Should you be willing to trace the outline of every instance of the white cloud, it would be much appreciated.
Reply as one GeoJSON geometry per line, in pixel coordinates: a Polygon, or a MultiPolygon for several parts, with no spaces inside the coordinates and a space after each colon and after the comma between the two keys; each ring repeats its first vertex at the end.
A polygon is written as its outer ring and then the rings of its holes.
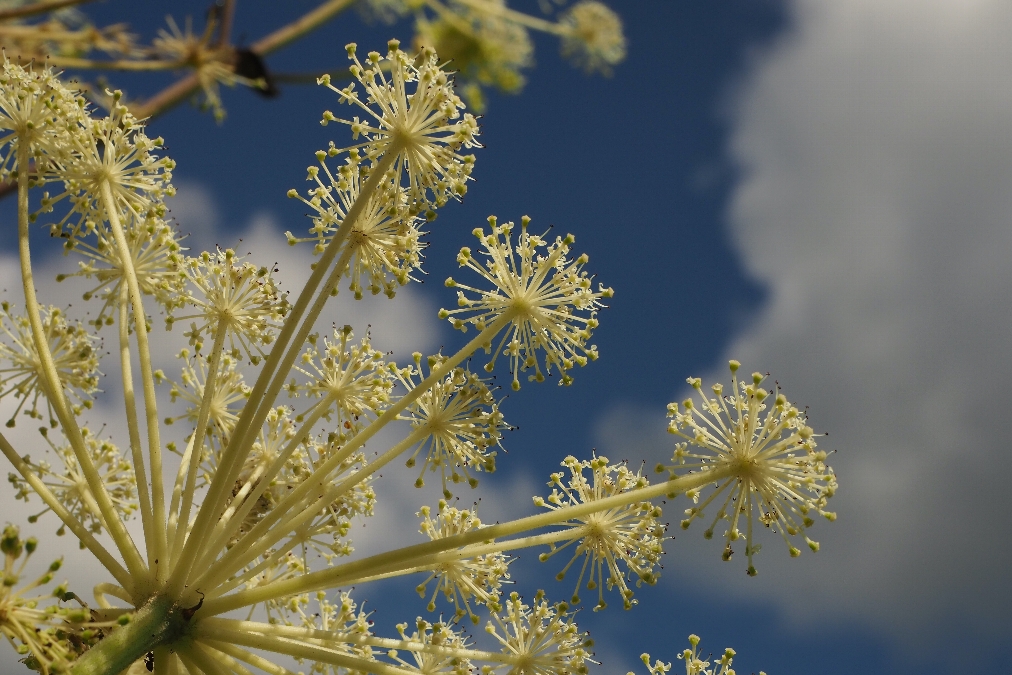
{"type": "MultiPolygon", "coordinates": [[[[796,1],[790,4],[793,28],[755,64],[733,99],[731,156],[742,172],[728,212],[733,240],[746,269],[769,289],[769,303],[727,352],[750,370],[770,370],[791,400],[810,407],[814,427],[832,432],[820,445],[840,451],[831,458],[842,485],[833,504],[840,521],[815,527],[823,552],[791,562],[772,540],[758,558],[758,580],[719,565],[719,545],[688,531],[675,544],[667,564],[711,585],[716,592],[770,599],[800,621],[856,616],[900,638],[936,638],[939,630],[963,623],[958,638],[1006,634],[1012,623],[1007,567],[1012,499],[1005,483],[1012,470],[1003,388],[1012,376],[1012,76],[1012,5],[999,1],[852,0],[845,2],[796,1]]],[[[601,445],[616,447],[628,433],[667,453],[661,414],[617,409],[602,426],[601,445]]],[[[723,365],[706,379],[728,379],[723,365]]]]}

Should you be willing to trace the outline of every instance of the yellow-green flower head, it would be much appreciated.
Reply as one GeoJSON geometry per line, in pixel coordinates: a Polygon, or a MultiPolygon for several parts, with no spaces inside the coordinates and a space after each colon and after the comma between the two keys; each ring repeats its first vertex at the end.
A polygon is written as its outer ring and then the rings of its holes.
{"type": "Polygon", "coordinates": [[[393,380],[383,353],[373,348],[369,336],[356,343],[350,326],[333,329],[332,337],[320,339],[315,335],[310,336],[307,348],[295,369],[307,377],[309,381],[304,385],[290,384],[288,388],[291,394],[304,394],[317,400],[302,415],[317,415],[330,422],[335,441],[340,442],[360,429],[360,418],[366,415],[378,416],[389,403],[393,380]]]}
{"type": "Polygon", "coordinates": [[[83,115],[78,129],[69,135],[70,141],[69,151],[53,162],[53,173],[64,181],[66,191],[60,196],[42,199],[43,209],[49,209],[57,200],[67,197],[73,208],[63,220],[50,227],[53,233],[74,238],[83,238],[98,228],[97,224],[109,219],[113,210],[118,217],[127,212],[131,219],[140,221],[165,215],[164,197],[176,194],[170,180],[175,164],[171,159],[154,154],[164,144],[161,138],[149,138],[144,132],[144,124],[135,118],[120,101],[121,92],[111,92],[114,103],[109,116],[98,119],[83,115]],[[68,225],[69,219],[76,213],[78,217],[76,224],[68,225]],[[111,203],[107,202],[103,192],[107,187],[111,203]]]}
{"type": "MultiPolygon", "coordinates": [[[[458,74],[472,85],[494,86],[506,92],[516,92],[524,85],[524,78],[520,71],[532,65],[533,45],[526,28],[500,14],[507,7],[503,0],[489,0],[488,7],[457,2],[448,3],[446,12],[441,13],[432,21],[421,19],[416,24],[416,44],[432,47],[443,60],[452,64],[458,74]]],[[[465,96],[472,107],[478,102],[468,95],[469,88],[465,87],[465,96]]]]}
{"type": "MultiPolygon", "coordinates": [[[[43,327],[60,381],[77,402],[73,407],[74,414],[78,414],[92,406],[91,395],[97,391],[100,377],[97,338],[89,333],[81,323],[68,321],[63,311],[55,306],[41,307],[43,327]]],[[[0,304],[0,358],[4,362],[0,369],[0,399],[11,394],[21,400],[6,426],[14,427],[16,415],[28,406],[25,413],[34,418],[41,418],[38,408],[39,398],[45,397],[40,378],[41,362],[27,317],[13,314],[11,305],[5,301],[0,304]]],[[[56,425],[50,413],[51,423],[56,425]]]]}
{"type": "Polygon", "coordinates": [[[170,15],[167,19],[167,28],[160,28],[152,43],[152,52],[160,58],[185,64],[193,69],[203,93],[202,109],[210,109],[215,118],[219,123],[224,120],[226,114],[221,101],[219,83],[230,87],[240,82],[250,86],[259,87],[257,83],[236,74],[234,65],[235,57],[234,49],[228,45],[219,43],[211,25],[200,35],[194,33],[191,20],[188,16],[182,30],[170,15]]]}
{"type": "MultiPolygon", "coordinates": [[[[364,208],[355,221],[347,240],[352,256],[345,273],[351,282],[349,288],[359,300],[367,288],[373,295],[382,292],[392,298],[398,287],[413,279],[412,273],[421,266],[421,219],[407,213],[407,200],[404,189],[392,183],[385,183],[370,195],[364,208]]],[[[359,197],[362,185],[368,174],[355,158],[357,152],[333,173],[324,160],[339,153],[332,144],[328,152],[320,151],[316,154],[321,167],[309,167],[307,180],[316,181],[317,187],[308,190],[306,197],[291,189],[289,196],[299,199],[316,212],[309,237],[297,238],[289,232],[285,233],[291,246],[301,242],[315,242],[314,253],[320,253],[324,250],[359,197]]]]}
{"type": "MultiPolygon", "coordinates": [[[[492,612],[501,611],[499,600],[502,584],[509,579],[508,566],[510,562],[503,553],[495,551],[467,558],[440,563],[430,570],[430,574],[416,589],[420,596],[425,597],[427,584],[435,579],[436,586],[429,600],[428,611],[435,611],[437,595],[441,592],[447,600],[453,603],[455,610],[455,621],[467,615],[473,623],[478,623],[478,617],[471,609],[470,600],[489,607],[492,612]]],[[[483,527],[475,509],[463,510],[449,506],[445,500],[440,500],[436,517],[432,518],[429,506],[422,507],[418,515],[422,518],[421,531],[433,540],[459,535],[483,527]]]]}
{"type": "MultiPolygon", "coordinates": [[[[106,529],[106,524],[90,487],[71,446],[67,444],[56,445],[50,439],[46,429],[41,428],[47,443],[57,458],[55,465],[44,459],[36,463],[28,460],[28,464],[67,510],[93,533],[99,533],[106,529]]],[[[85,426],[81,430],[87,453],[103,483],[116,512],[123,521],[138,508],[136,476],[130,463],[124,455],[111,441],[100,439],[85,426]]],[[[16,497],[27,500],[33,490],[17,474],[11,474],[9,479],[18,490],[16,497]]],[[[34,523],[38,517],[50,509],[47,508],[29,518],[34,523]]],[[[65,533],[65,526],[61,524],[56,534],[61,535],[65,533]]]]}
{"type": "Polygon", "coordinates": [[[502,645],[502,663],[496,666],[483,666],[481,674],[486,675],[497,672],[507,675],[562,675],[583,674],[588,672],[588,663],[594,663],[588,650],[589,642],[586,633],[581,633],[560,606],[552,606],[544,598],[543,591],[538,591],[531,606],[524,604],[516,592],[511,593],[505,604],[505,611],[501,614],[493,614],[485,629],[502,645]]]}
{"type": "Polygon", "coordinates": [[[626,55],[626,42],[622,30],[622,24],[618,15],[604,4],[596,0],[582,0],[570,8],[560,19],[560,23],[566,31],[563,35],[561,50],[564,56],[571,59],[573,63],[588,72],[598,71],[609,75],[612,67],[623,60],[626,55]]]}
{"type": "Polygon", "coordinates": [[[225,329],[231,353],[236,357],[241,350],[251,362],[258,363],[263,353],[262,347],[272,342],[276,331],[289,310],[287,296],[281,292],[273,278],[271,270],[241,260],[232,249],[217,249],[214,253],[205,251],[197,258],[188,258],[182,266],[183,273],[196,290],[185,298],[198,312],[167,319],[169,327],[176,320],[196,319],[188,335],[191,345],[199,352],[203,346],[205,337],[213,340],[217,331],[225,329]]]}
{"type": "Polygon", "coordinates": [[[808,425],[804,412],[789,403],[777,387],[768,391],[763,385],[765,375],[755,372],[747,382],[737,380],[738,361],[731,361],[732,389],[726,396],[721,384],[712,385],[713,398],[705,396],[699,378],[689,378],[688,382],[698,392],[701,404],[697,407],[691,399],[669,406],[669,431],[686,440],[677,444],[671,465],[657,467],[659,471],[667,470],[672,476],[700,471],[713,473],[716,489],[701,501],[701,491],[691,491],[689,495],[696,505],[687,510],[681,527],[687,528],[693,520],[704,516],[704,509],[714,503],[718,511],[704,534],[710,539],[719,520],[726,520],[724,561],[733,555],[732,543],[743,536],[738,527],[744,522],[749,575],[755,575],[753,558],[761,546],[754,542],[753,532],[755,521],[781,534],[793,558],[801,553],[790,538],[800,534],[813,552],[819,549],[818,543],[808,538],[807,532],[816,514],[835,521],[836,514],[826,510],[827,501],[836,492],[837,482],[833,469],[825,464],[827,453],[816,449],[815,435],[808,425]]]}
{"type": "MultiPolygon", "coordinates": [[[[228,354],[223,353],[214,382],[214,388],[209,408],[206,439],[214,447],[222,448],[226,444],[238,420],[238,415],[250,392],[250,388],[244,381],[237,360],[228,354]]],[[[175,402],[180,399],[188,405],[182,415],[165,418],[166,424],[172,424],[184,418],[192,425],[196,425],[208,375],[208,361],[204,355],[196,354],[191,362],[182,367],[179,383],[172,382],[170,391],[171,401],[175,402]]],[[[178,356],[186,361],[190,358],[190,351],[183,349],[178,356]]]]}
{"type": "Polygon", "coordinates": [[[459,657],[457,652],[463,652],[467,646],[466,638],[451,626],[443,622],[431,623],[419,617],[415,623],[416,630],[410,634],[406,633],[409,625],[403,622],[396,627],[403,641],[414,648],[409,648],[410,659],[399,657],[399,650],[393,650],[387,654],[402,669],[422,675],[468,675],[472,671],[470,659],[459,657]]]}
{"type": "Polygon", "coordinates": [[[74,594],[68,592],[65,585],[56,586],[51,592],[37,594],[32,592],[50,583],[63,562],[56,559],[38,579],[16,589],[30,558],[37,548],[38,542],[34,537],[22,540],[18,526],[7,524],[0,535],[0,552],[5,557],[0,588],[0,632],[28,668],[46,675],[67,672],[76,658],[96,641],[100,634],[92,629],[90,613],[81,605],[77,607],[63,605],[62,601],[76,599],[74,594]]]}
{"type": "Polygon", "coordinates": [[[343,89],[332,86],[328,75],[319,82],[339,94],[341,102],[357,106],[366,114],[365,118],[340,119],[328,110],[323,114],[322,124],[339,121],[350,126],[354,139],[361,142],[344,149],[359,149],[367,160],[376,164],[384,155],[394,154],[392,179],[395,184],[406,186],[410,213],[442,205],[451,197],[459,198],[465,193],[475,157],[459,153],[464,148],[479,147],[477,121],[470,113],[460,114],[465,105],[455,93],[449,75],[441,69],[435,52],[424,49],[415,57],[400,50],[398,41],[391,39],[386,57],[376,52],[369,53],[364,66],[356,55],[356,44],[347,45],[349,57],[353,62],[350,71],[365,92],[360,94],[353,83],[343,89]]]}
{"type": "MultiPolygon", "coordinates": [[[[503,430],[508,428],[488,384],[476,375],[462,368],[456,368],[446,378],[435,384],[406,409],[398,418],[409,421],[415,430],[424,429],[428,434],[405,463],[409,467],[415,466],[418,456],[424,451],[425,459],[415,487],[422,487],[424,471],[440,469],[444,496],[448,498],[452,495],[447,486],[447,470],[452,483],[458,483],[465,480],[474,489],[479,481],[470,472],[494,472],[496,452],[489,449],[500,444],[503,430]]],[[[424,379],[421,353],[414,353],[415,367],[393,370],[408,392],[416,386],[415,378],[424,379]]],[[[427,358],[430,371],[443,360],[437,356],[427,358]]]]}
{"type": "MultiPolygon", "coordinates": [[[[369,477],[356,482],[337,497],[320,508],[313,519],[293,532],[289,541],[301,549],[301,559],[308,570],[310,566],[309,551],[313,552],[329,563],[335,558],[350,556],[354,550],[350,537],[351,519],[372,516],[377,497],[369,477]]],[[[276,502],[308,478],[311,473],[325,461],[340,450],[345,440],[337,441],[337,434],[330,434],[331,439],[325,442],[315,438],[305,439],[287,459],[282,470],[271,482],[270,491],[276,502]]],[[[341,483],[356,474],[365,462],[364,453],[355,453],[344,459],[330,474],[330,482],[341,483]]]]}
{"type": "Polygon", "coordinates": [[[512,222],[498,225],[495,217],[490,217],[491,233],[479,228],[473,231],[484,249],[484,260],[478,260],[467,247],[461,249],[458,258],[459,266],[470,268],[493,286],[492,291],[462,284],[449,277],[444,285],[458,289],[458,310],[440,309],[439,317],[448,319],[455,328],[465,331],[470,324],[480,331],[500,320],[508,321],[506,331],[493,348],[490,340],[485,349],[494,353],[485,370],[491,371],[498,356],[506,356],[510,362],[514,390],[520,389],[519,376],[520,371],[534,370],[527,380],[540,381],[555,368],[560,372],[560,384],[570,385],[572,378],[567,372],[577,365],[582,366],[599,356],[595,345],[586,345],[598,323],[595,311],[604,306],[600,299],[612,297],[614,291],[601,285],[594,291],[591,277],[582,269],[588,260],[586,253],[570,261],[567,255],[575,238],[571,235],[556,238],[551,244],[544,237],[528,233],[529,217],[523,216],[518,238],[513,242],[514,226],[512,222]]]}
{"type": "MultiPolygon", "coordinates": [[[[83,114],[83,102],[76,97],[75,93],[64,86],[49,68],[36,70],[11,63],[4,54],[0,80],[0,177],[5,178],[18,169],[17,154],[19,147],[27,147],[29,157],[37,160],[45,156],[51,159],[60,157],[68,148],[68,129],[74,128],[83,114]]],[[[44,174],[49,162],[39,160],[34,171],[38,174],[44,174]]]]}
{"type": "MultiPolygon", "coordinates": [[[[584,579],[588,579],[587,590],[598,590],[598,602],[595,611],[606,607],[603,592],[606,585],[609,590],[618,589],[626,609],[630,609],[636,602],[626,580],[635,575],[637,585],[657,583],[665,526],[659,519],[662,515],[661,508],[645,501],[622,505],[567,521],[564,525],[571,527],[571,536],[560,546],[553,543],[549,552],[541,554],[540,559],[545,561],[575,543],[571,558],[557,577],[560,581],[579,558],[583,558],[572,601],[580,602],[579,591],[584,579]]],[[[595,457],[589,461],[580,461],[570,455],[561,463],[569,469],[570,477],[566,481],[563,472],[552,474],[549,484],[553,489],[548,498],[534,497],[535,505],[554,510],[591,502],[647,486],[648,480],[638,472],[634,473],[623,464],[610,464],[606,457],[595,457]],[[584,472],[589,469],[592,473],[589,480],[584,472]]]]}
{"type": "MultiPolygon", "coordinates": [[[[714,659],[712,654],[706,659],[701,658],[698,647],[701,639],[693,634],[688,637],[691,646],[676,657],[684,662],[686,675],[735,675],[732,665],[733,658],[736,654],[734,649],[726,648],[720,658],[712,661],[712,668],[710,659],[714,659]]],[[[651,667],[649,663],[649,654],[644,654],[640,657],[648,667],[653,675],[660,675],[670,669],[671,664],[662,664],[659,660],[651,667]]],[[[765,675],[764,671],[760,671],[759,675],[765,675]]]]}
{"type": "MultiPolygon", "coordinates": [[[[172,226],[160,219],[138,222],[130,218],[123,227],[141,293],[153,297],[167,312],[180,307],[184,301],[185,276],[179,274],[182,257],[177,233],[172,226]]],[[[79,270],[74,273],[57,275],[57,282],[74,277],[93,279],[98,283],[82,295],[86,301],[98,297],[103,303],[92,323],[96,328],[113,323],[123,287],[124,265],[119,248],[110,232],[98,230],[94,244],[84,240],[68,239],[64,246],[81,254],[86,259],[78,262],[79,270]]]]}

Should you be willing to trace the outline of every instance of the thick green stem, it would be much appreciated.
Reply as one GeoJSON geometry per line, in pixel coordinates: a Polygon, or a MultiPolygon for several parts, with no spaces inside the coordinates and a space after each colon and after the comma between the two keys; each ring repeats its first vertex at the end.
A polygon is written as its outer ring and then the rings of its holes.
{"type": "Polygon", "coordinates": [[[189,627],[186,610],[176,605],[167,596],[156,596],[134,613],[127,625],[118,628],[81,656],[71,669],[71,675],[115,675],[122,672],[149,651],[160,645],[169,644],[183,637],[189,627]]]}

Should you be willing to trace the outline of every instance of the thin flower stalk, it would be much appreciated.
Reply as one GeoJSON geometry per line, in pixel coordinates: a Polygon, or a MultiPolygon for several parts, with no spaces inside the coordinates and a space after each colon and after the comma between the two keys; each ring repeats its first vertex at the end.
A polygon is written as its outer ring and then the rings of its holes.
{"type": "Polygon", "coordinates": [[[123,271],[133,312],[135,333],[137,344],[145,411],[145,420],[148,438],[148,459],[150,464],[151,480],[152,518],[157,533],[153,548],[157,557],[149,561],[157,577],[162,578],[165,565],[159,566],[154,560],[167,560],[166,519],[159,419],[146,317],[141,292],[133,263],[133,257],[119,217],[120,211],[112,189],[111,180],[102,181],[100,188],[102,202],[124,267],[123,271]]]}
{"type": "Polygon", "coordinates": [[[137,414],[129,336],[129,314],[128,287],[121,283],[118,292],[120,365],[129,442],[134,470],[138,488],[138,500],[145,539],[148,560],[154,560],[158,554],[154,543],[157,539],[151,499],[146,472],[137,414]]]}
{"type": "MultiPolygon", "coordinates": [[[[696,473],[586,503],[582,503],[452,536],[414,545],[336,566],[289,580],[278,581],[253,589],[242,591],[205,602],[200,611],[200,615],[215,615],[275,598],[322,589],[353,584],[359,579],[403,569],[430,567],[462,555],[457,550],[469,545],[519,534],[529,531],[560,524],[599,511],[666,496],[672,497],[721,479],[731,473],[732,469],[720,469],[713,472],[696,473]]],[[[542,545],[551,541],[547,539],[530,540],[530,545],[542,545]]]]}
{"type": "Polygon", "coordinates": [[[189,460],[186,464],[186,482],[182,492],[182,501],[178,514],[171,514],[170,517],[175,516],[177,524],[171,548],[175,551],[181,550],[185,533],[184,525],[188,522],[194,494],[201,453],[200,449],[204,448],[204,440],[211,403],[215,393],[215,382],[228,329],[228,324],[222,320],[216,328],[209,361],[207,378],[204,385],[204,391],[193,434],[193,439],[189,442],[190,454],[189,460]]]}
{"type": "MultiPolygon", "coordinates": [[[[225,496],[243,460],[242,449],[248,446],[254,429],[258,429],[269,412],[270,403],[275,399],[283,386],[286,374],[290,371],[330,292],[325,286],[308,316],[306,312],[329,268],[342,250],[342,246],[372,192],[379,186],[383,174],[395,159],[391,154],[382,158],[346,215],[344,221],[317,262],[312,274],[291,309],[252,390],[231,438],[222,454],[220,466],[197,515],[193,530],[200,532],[210,525],[209,520],[218,514],[224,506],[225,496]]],[[[181,590],[184,575],[189,573],[185,565],[179,565],[170,579],[170,589],[181,590]]],[[[187,540],[181,560],[193,559],[194,550],[200,543],[191,538],[187,540]]],[[[350,259],[350,251],[344,250],[341,258],[345,267],[350,259]]],[[[342,272],[340,264],[330,276],[339,278],[342,272]]]]}
{"type": "Polygon", "coordinates": [[[21,476],[24,481],[28,483],[48,507],[87,549],[124,588],[133,587],[133,579],[130,572],[102,545],[81,521],[68,510],[23,458],[19,456],[13,447],[2,433],[0,433],[0,449],[21,476]]]}
{"type": "MultiPolygon", "coordinates": [[[[115,512],[115,508],[89,455],[75,417],[69,408],[55,366],[42,323],[40,307],[36,297],[29,242],[28,173],[24,170],[18,174],[18,230],[22,283],[25,299],[25,305],[40,361],[43,388],[72,447],[80,466],[110,533],[126,563],[131,575],[136,579],[146,578],[145,566],[130,535],[115,512]]],[[[19,144],[17,150],[19,166],[27,166],[29,151],[28,144],[19,144]]]]}

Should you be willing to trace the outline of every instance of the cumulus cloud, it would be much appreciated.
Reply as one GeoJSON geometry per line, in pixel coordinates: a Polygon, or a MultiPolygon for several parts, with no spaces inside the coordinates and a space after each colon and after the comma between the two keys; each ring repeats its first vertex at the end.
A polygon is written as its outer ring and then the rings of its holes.
{"type": "MultiPolygon", "coordinates": [[[[856,617],[901,638],[931,637],[960,623],[959,638],[1006,634],[1012,625],[1012,587],[1006,581],[1012,497],[1004,485],[1012,467],[1001,386],[1012,377],[1012,97],[1011,5],[998,0],[795,2],[790,3],[791,29],[756,63],[733,97],[730,155],[740,172],[727,215],[733,240],[746,271],[769,289],[769,302],[727,351],[749,370],[770,371],[793,402],[810,406],[815,429],[832,432],[819,445],[839,451],[830,458],[842,485],[832,504],[840,521],[815,527],[823,552],[791,562],[771,538],[758,560],[760,579],[718,567],[719,545],[682,537],[667,563],[711,584],[715,592],[769,599],[799,621],[828,616],[856,617]]],[[[627,407],[612,411],[599,430],[602,447],[628,447],[630,434],[654,448],[654,460],[671,451],[659,415],[627,407]]],[[[728,380],[723,364],[704,379],[728,380]]]]}

